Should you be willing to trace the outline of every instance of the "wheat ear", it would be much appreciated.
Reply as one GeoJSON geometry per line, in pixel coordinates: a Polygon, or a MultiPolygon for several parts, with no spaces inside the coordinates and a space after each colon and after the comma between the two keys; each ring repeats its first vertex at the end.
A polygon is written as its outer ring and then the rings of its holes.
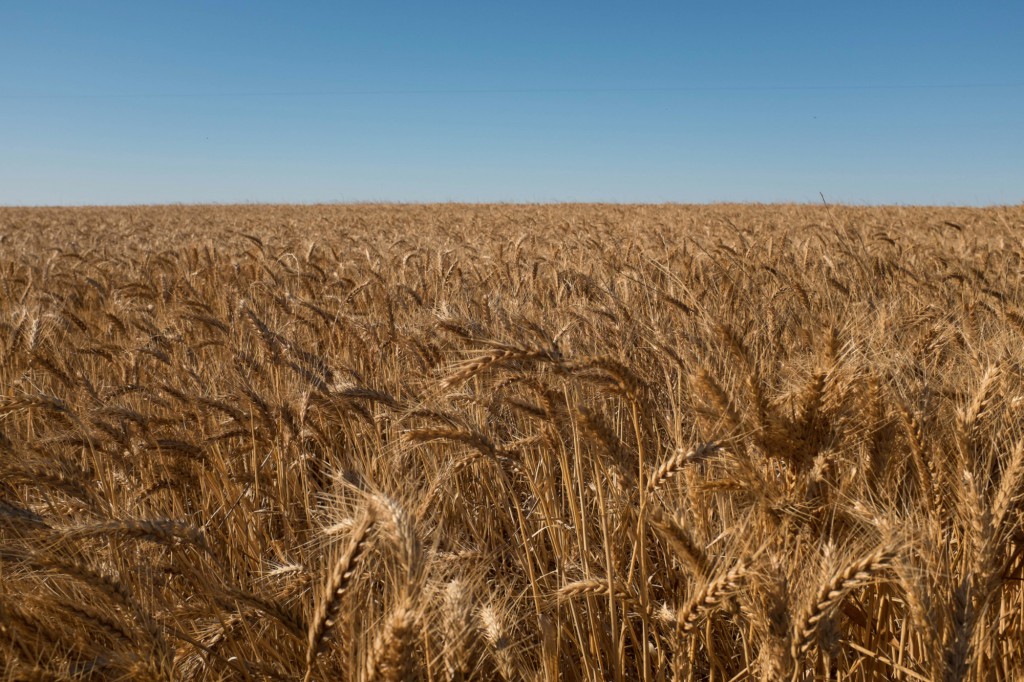
{"type": "Polygon", "coordinates": [[[716,443],[705,443],[687,451],[679,449],[668,458],[647,481],[647,493],[653,493],[664,483],[673,477],[688,464],[702,461],[717,451],[720,446],[716,443]]]}
{"type": "Polygon", "coordinates": [[[891,566],[896,554],[892,545],[883,545],[867,556],[848,564],[834,574],[821,586],[814,599],[796,622],[791,652],[794,660],[807,651],[821,622],[829,616],[842,599],[854,590],[874,581],[879,573],[891,566]]]}
{"type": "Polygon", "coordinates": [[[374,524],[374,518],[366,514],[354,529],[348,549],[334,565],[323,588],[320,599],[307,633],[307,641],[304,682],[310,682],[314,664],[328,630],[334,627],[341,603],[361,558],[369,547],[370,534],[374,524]]]}
{"type": "Polygon", "coordinates": [[[401,682],[413,679],[415,667],[414,646],[416,615],[407,600],[395,608],[375,640],[371,655],[367,663],[365,679],[369,682],[380,680],[387,682],[401,682]]]}
{"type": "Polygon", "coordinates": [[[708,583],[678,612],[676,622],[681,625],[684,632],[689,633],[697,626],[704,614],[714,610],[724,598],[738,590],[745,578],[749,570],[750,562],[761,552],[756,552],[753,557],[741,559],[730,570],[708,583]]]}
{"type": "Polygon", "coordinates": [[[471,668],[470,664],[474,641],[474,632],[472,620],[473,601],[472,595],[461,581],[455,580],[447,585],[444,595],[442,616],[444,640],[443,656],[448,679],[454,682],[459,682],[469,675],[471,668]]]}
{"type": "Polygon", "coordinates": [[[510,680],[516,678],[516,671],[510,651],[510,643],[506,630],[503,617],[493,605],[487,605],[481,609],[478,616],[480,627],[487,642],[490,646],[490,652],[500,677],[505,680],[510,680]]]}

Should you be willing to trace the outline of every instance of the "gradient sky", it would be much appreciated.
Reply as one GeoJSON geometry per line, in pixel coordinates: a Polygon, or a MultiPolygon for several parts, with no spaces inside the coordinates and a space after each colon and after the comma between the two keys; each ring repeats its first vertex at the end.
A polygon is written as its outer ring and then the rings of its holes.
{"type": "Polygon", "coordinates": [[[1024,2],[578,2],[205,2],[0,0],[0,204],[377,201],[821,201],[864,203],[1013,204],[1024,201],[1024,2]]]}

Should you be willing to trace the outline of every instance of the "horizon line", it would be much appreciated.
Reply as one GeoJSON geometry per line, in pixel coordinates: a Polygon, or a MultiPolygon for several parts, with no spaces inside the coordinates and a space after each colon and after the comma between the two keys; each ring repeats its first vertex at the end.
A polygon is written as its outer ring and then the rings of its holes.
{"type": "Polygon", "coordinates": [[[370,206],[416,207],[451,206],[484,207],[497,206],[520,207],[559,206],[619,206],[623,207],[668,206],[809,206],[863,208],[953,208],[974,209],[1017,208],[1024,205],[1024,198],[1015,203],[937,203],[861,202],[832,201],[826,200],[786,201],[729,200],[713,201],[629,201],[601,200],[597,201],[581,200],[523,201],[507,200],[483,201],[448,200],[430,201],[372,200],[304,201],[283,202],[265,201],[186,202],[92,203],[53,204],[12,204],[0,202],[0,210],[35,209],[83,209],[90,208],[105,209],[187,207],[207,208],[257,207],[290,207],[305,208],[335,206],[365,207],[370,206]]]}

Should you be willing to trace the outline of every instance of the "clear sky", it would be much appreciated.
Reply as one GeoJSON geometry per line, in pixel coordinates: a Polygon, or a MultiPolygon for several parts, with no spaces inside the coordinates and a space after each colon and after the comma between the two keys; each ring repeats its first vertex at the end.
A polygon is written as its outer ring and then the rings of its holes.
{"type": "Polygon", "coordinates": [[[870,203],[1013,204],[1024,201],[1024,2],[615,2],[248,2],[0,0],[0,204],[376,201],[821,201],[870,203]]]}

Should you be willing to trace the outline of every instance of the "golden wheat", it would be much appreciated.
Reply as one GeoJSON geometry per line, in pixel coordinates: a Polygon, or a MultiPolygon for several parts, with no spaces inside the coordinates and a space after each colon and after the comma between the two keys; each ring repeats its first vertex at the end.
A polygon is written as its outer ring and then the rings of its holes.
{"type": "Polygon", "coordinates": [[[0,679],[402,680],[1008,680],[1024,678],[1024,286],[1024,209],[775,206],[437,205],[0,208],[0,679]]]}

